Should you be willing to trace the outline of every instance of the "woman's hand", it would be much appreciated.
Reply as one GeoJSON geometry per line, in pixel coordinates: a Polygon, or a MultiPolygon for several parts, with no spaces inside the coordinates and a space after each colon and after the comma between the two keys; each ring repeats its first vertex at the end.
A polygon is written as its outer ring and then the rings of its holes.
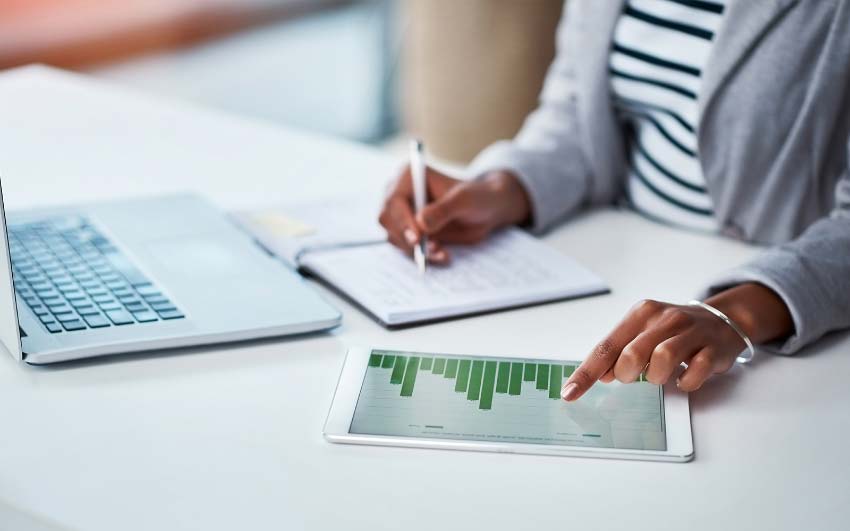
{"type": "MultiPolygon", "coordinates": [[[[685,391],[693,391],[700,388],[708,378],[731,368],[736,358],[746,348],[743,340],[728,324],[701,307],[676,305],[646,299],[634,306],[619,325],[601,342],[596,346],[589,356],[564,384],[561,395],[566,401],[578,400],[597,380],[610,382],[616,379],[624,383],[634,382],[644,369],[647,381],[660,385],[665,383],[672,377],[683,362],[688,366],[677,379],[678,387],[685,391]]],[[[721,292],[705,301],[729,317],[757,344],[789,335],[793,330],[793,322],[786,306],[776,293],[761,284],[747,283],[721,292]]]]}
{"type": "Polygon", "coordinates": [[[523,187],[515,176],[506,172],[493,172],[478,180],[464,181],[446,176],[430,168],[425,171],[429,204],[420,212],[414,215],[411,173],[408,166],[400,175],[385,203],[379,218],[380,223],[387,230],[389,242],[411,255],[422,234],[429,236],[428,259],[435,263],[447,263],[450,257],[442,245],[448,243],[471,244],[481,241],[498,228],[527,221],[530,211],[529,202],[523,187]]]}

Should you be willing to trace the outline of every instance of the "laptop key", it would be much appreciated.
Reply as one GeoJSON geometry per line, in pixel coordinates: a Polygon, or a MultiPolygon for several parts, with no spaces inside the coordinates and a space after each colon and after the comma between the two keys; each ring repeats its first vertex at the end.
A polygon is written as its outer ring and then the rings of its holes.
{"type": "Polygon", "coordinates": [[[43,315],[39,316],[39,320],[43,323],[47,324],[45,323],[55,322],[56,319],[51,315],[47,314],[48,315],[43,315]]]}
{"type": "Polygon", "coordinates": [[[93,305],[94,303],[90,299],[86,298],[81,298],[83,299],[74,299],[69,301],[70,305],[76,308],[93,305]]]}
{"type": "Polygon", "coordinates": [[[57,289],[64,294],[80,291],[80,287],[72,281],[67,282],[56,283],[57,289]]]}
{"type": "Polygon", "coordinates": [[[119,310],[123,309],[123,306],[116,302],[108,302],[110,303],[105,303],[99,304],[100,308],[104,311],[113,310],[119,310]]]}
{"type": "Polygon", "coordinates": [[[161,318],[166,320],[173,319],[177,319],[185,317],[179,310],[164,310],[157,312],[161,318]]]}
{"type": "Polygon", "coordinates": [[[147,307],[143,303],[137,301],[124,304],[125,308],[131,312],[137,312],[147,310],[147,307]]]}
{"type": "Polygon", "coordinates": [[[130,313],[124,310],[112,310],[105,312],[107,316],[114,324],[118,325],[122,325],[134,323],[134,320],[130,313]]]}
{"type": "Polygon", "coordinates": [[[148,310],[143,310],[145,311],[133,312],[133,315],[137,321],[142,322],[152,322],[158,320],[156,313],[152,311],[148,310]]]}
{"type": "Polygon", "coordinates": [[[74,292],[68,292],[64,294],[66,299],[72,302],[75,301],[85,300],[88,298],[86,294],[80,291],[74,292]]]}
{"type": "Polygon", "coordinates": [[[77,312],[84,317],[90,315],[99,315],[102,313],[98,309],[93,306],[89,305],[85,307],[78,307],[77,312]]]}
{"type": "Polygon", "coordinates": [[[64,329],[58,323],[52,322],[50,323],[45,323],[44,325],[50,333],[57,333],[62,331],[64,329]]]}
{"type": "Polygon", "coordinates": [[[150,306],[157,311],[176,310],[176,306],[174,306],[171,302],[167,300],[163,302],[149,302],[150,306]]]}
{"type": "Polygon", "coordinates": [[[31,311],[36,315],[39,316],[46,315],[49,313],[47,308],[45,306],[41,305],[35,305],[31,307],[31,311]]]}
{"type": "Polygon", "coordinates": [[[65,330],[70,331],[82,330],[87,328],[85,324],[79,319],[76,319],[72,321],[62,322],[62,326],[63,326],[65,330]]]}
{"type": "Polygon", "coordinates": [[[99,328],[111,326],[110,321],[105,317],[99,314],[95,315],[84,315],[83,317],[88,326],[92,328],[99,328]]]}
{"type": "Polygon", "coordinates": [[[57,320],[61,323],[70,322],[75,320],[79,320],[79,316],[75,313],[68,313],[66,314],[62,314],[56,315],[56,320],[57,320]]]}
{"type": "Polygon", "coordinates": [[[146,298],[150,296],[158,296],[162,293],[155,287],[152,284],[148,283],[146,284],[141,284],[136,286],[136,291],[141,295],[146,298]]]}

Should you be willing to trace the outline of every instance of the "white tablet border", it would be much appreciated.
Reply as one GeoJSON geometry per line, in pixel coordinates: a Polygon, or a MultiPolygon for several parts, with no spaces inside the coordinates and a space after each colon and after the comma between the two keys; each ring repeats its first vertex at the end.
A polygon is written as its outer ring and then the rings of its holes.
{"type": "MultiPolygon", "coordinates": [[[[664,415],[667,449],[662,451],[532,444],[474,441],[360,434],[353,434],[349,431],[371,354],[375,350],[397,350],[361,347],[352,347],[347,353],[324,428],[324,436],[328,441],[338,443],[462,450],[551,455],[685,462],[694,458],[688,395],[677,389],[674,382],[664,386],[664,415]]],[[[478,356],[470,354],[453,354],[449,356],[478,356]]],[[[500,357],[490,354],[488,358],[500,357]]]]}

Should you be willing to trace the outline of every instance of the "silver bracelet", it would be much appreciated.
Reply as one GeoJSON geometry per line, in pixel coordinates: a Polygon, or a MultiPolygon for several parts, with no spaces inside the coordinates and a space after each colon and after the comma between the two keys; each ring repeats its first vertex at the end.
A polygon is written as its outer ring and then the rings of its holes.
{"type": "Polygon", "coordinates": [[[698,306],[708,311],[723,321],[728,325],[739,335],[746,345],[747,349],[736,357],[736,362],[743,364],[749,363],[753,358],[755,354],[755,349],[753,344],[749,337],[745,334],[741,328],[737,325],[727,316],[722,312],[714,307],[704,302],[697,300],[690,300],[687,305],[694,306],[698,306]]]}

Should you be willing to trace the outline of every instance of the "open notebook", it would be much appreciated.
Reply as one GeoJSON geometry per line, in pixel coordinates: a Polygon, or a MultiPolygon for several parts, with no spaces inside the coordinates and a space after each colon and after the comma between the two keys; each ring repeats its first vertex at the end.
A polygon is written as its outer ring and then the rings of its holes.
{"type": "Polygon", "coordinates": [[[374,209],[353,206],[341,200],[339,204],[304,205],[235,214],[235,219],[271,252],[300,270],[318,278],[365,310],[387,327],[398,327],[609,292],[605,282],[591,271],[518,229],[508,229],[498,233],[479,245],[449,248],[453,258],[449,267],[431,267],[421,276],[412,260],[386,242],[384,230],[376,223],[374,209]]]}

